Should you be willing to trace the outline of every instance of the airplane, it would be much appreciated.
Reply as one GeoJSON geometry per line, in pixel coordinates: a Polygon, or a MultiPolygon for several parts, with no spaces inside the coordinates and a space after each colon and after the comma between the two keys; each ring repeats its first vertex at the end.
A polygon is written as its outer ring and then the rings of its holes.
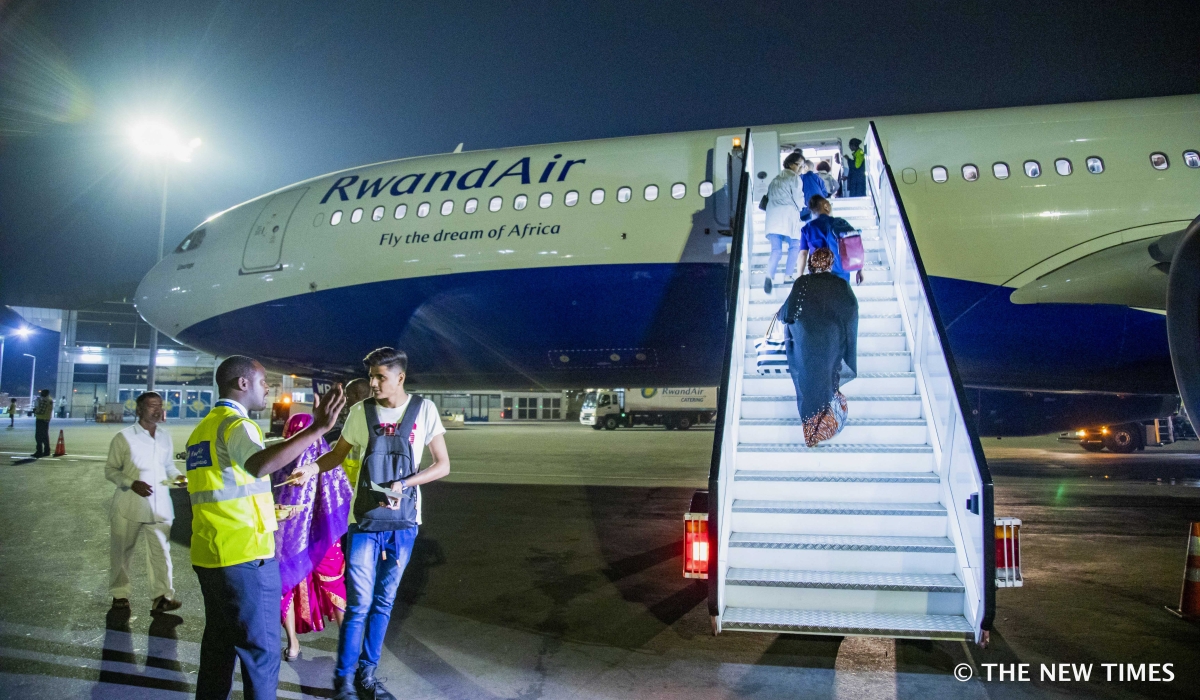
{"type": "MultiPolygon", "coordinates": [[[[727,163],[745,127],[429,155],[356,167],[296,183],[225,210],[198,226],[140,282],[135,304],[148,323],[180,342],[218,356],[247,354],[280,371],[319,377],[360,376],[360,358],[386,344],[408,351],[414,390],[602,386],[711,386],[721,383],[730,229],[737,179],[727,163]]],[[[1200,94],[1157,98],[770,125],[751,129],[757,171],[750,176],[756,193],[764,190],[788,152],[842,153],[874,123],[908,214],[980,435],[1027,435],[1169,415],[1179,399],[1167,336],[1166,295],[1171,252],[1200,208],[1200,94]]]]}

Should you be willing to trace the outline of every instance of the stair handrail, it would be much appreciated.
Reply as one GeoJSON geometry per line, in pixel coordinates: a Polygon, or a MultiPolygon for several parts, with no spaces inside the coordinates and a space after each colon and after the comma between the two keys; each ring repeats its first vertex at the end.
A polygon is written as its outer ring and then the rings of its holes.
{"type": "Polygon", "coordinates": [[[722,375],[718,393],[718,402],[708,484],[708,534],[709,538],[708,589],[707,597],[709,613],[715,624],[721,613],[719,584],[720,580],[720,559],[724,513],[721,484],[721,469],[726,450],[735,439],[728,434],[735,423],[730,418],[737,393],[731,385],[731,370],[735,359],[733,355],[737,337],[739,311],[741,307],[741,293],[744,287],[743,272],[749,277],[748,261],[750,256],[745,255],[745,237],[747,214],[749,179],[750,129],[746,129],[743,145],[742,169],[739,180],[727,278],[727,308],[722,375]]]}
{"type": "MultiPolygon", "coordinates": [[[[878,155],[881,167],[878,174],[868,173],[871,194],[880,222],[880,232],[895,270],[899,261],[899,245],[892,242],[884,230],[888,216],[886,196],[890,195],[897,210],[901,230],[919,280],[921,288],[954,392],[955,413],[961,420],[950,424],[944,434],[938,435],[933,424],[929,427],[938,441],[939,454],[949,446],[953,451],[954,438],[960,427],[968,436],[976,477],[979,483],[978,502],[981,529],[979,558],[982,565],[981,596],[982,611],[976,617],[976,641],[984,631],[991,629],[995,612],[994,503],[992,477],[980,442],[976,422],[967,419],[965,410],[970,406],[948,337],[911,224],[875,123],[870,121],[868,141],[878,155]]],[[[898,295],[908,329],[915,339],[921,331],[911,327],[911,310],[903,293],[898,295]]],[[[914,367],[921,376],[918,347],[913,346],[912,351],[914,367]]],[[[951,503],[956,521],[962,506],[951,494],[951,503]]],[[[953,453],[946,464],[953,467],[953,453]]],[[[894,278],[898,286],[902,283],[898,276],[894,278]]],[[[941,474],[945,484],[947,475],[941,474]]]]}

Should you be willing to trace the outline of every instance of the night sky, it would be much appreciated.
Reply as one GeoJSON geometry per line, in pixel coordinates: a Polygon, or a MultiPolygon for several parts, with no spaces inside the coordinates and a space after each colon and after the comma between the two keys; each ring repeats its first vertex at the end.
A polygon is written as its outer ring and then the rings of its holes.
{"type": "Polygon", "coordinates": [[[208,2],[197,0],[50,2],[0,2],[0,303],[66,307],[129,295],[155,258],[161,171],[133,151],[127,129],[140,115],[158,116],[204,142],[191,163],[172,166],[166,249],[208,216],[267,191],[334,170],[387,159],[450,151],[461,141],[468,150],[536,143],[795,121],[1182,94],[1200,91],[1200,2],[878,2],[556,2],[208,2]]]}

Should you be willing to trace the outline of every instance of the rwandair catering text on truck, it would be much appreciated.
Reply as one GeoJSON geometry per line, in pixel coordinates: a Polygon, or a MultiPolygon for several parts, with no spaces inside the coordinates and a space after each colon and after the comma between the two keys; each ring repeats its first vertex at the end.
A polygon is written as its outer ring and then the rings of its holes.
{"type": "Polygon", "coordinates": [[[716,414],[718,390],[715,386],[699,388],[638,388],[616,389],[589,389],[581,406],[580,423],[598,429],[613,430],[620,426],[629,427],[636,425],[663,425],[667,430],[676,429],[685,430],[698,423],[709,423],[716,414]]]}

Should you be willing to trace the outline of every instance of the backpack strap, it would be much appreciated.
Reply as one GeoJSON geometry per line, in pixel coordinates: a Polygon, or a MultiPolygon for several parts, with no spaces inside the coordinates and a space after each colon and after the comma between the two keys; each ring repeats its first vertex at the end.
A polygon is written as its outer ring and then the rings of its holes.
{"type": "Polygon", "coordinates": [[[402,436],[406,440],[410,439],[411,434],[415,428],[416,421],[423,403],[423,397],[413,394],[410,399],[409,405],[400,423],[397,427],[397,434],[402,436]]]}

